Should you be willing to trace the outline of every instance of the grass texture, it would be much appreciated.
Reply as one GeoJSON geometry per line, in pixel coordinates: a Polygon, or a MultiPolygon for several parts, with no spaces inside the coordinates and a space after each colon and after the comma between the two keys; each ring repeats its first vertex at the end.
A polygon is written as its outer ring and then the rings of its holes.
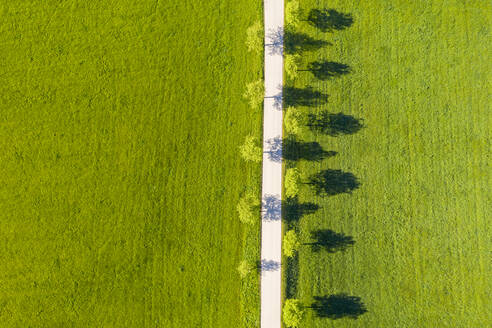
{"type": "Polygon", "coordinates": [[[330,44],[317,47],[321,43],[292,40],[305,45],[296,48],[303,58],[296,79],[287,79],[284,97],[302,117],[304,126],[298,136],[297,147],[288,155],[287,167],[297,167],[303,180],[298,199],[286,209],[287,227],[298,230],[301,243],[298,258],[287,260],[285,297],[299,299],[306,309],[300,328],[335,327],[484,327],[492,323],[490,298],[492,273],[490,264],[491,234],[489,222],[492,204],[490,146],[491,129],[490,114],[490,31],[492,7],[489,1],[340,1],[301,1],[302,19],[295,31],[330,44]],[[347,14],[339,27],[323,32],[322,20],[306,22],[311,10],[324,8],[347,14]],[[324,66],[310,63],[325,61],[337,63],[324,66]],[[352,23],[343,26],[351,15],[352,23]]]}
{"type": "Polygon", "coordinates": [[[247,28],[261,18],[261,3],[248,1],[128,1],[33,0],[29,1],[3,1],[0,5],[0,164],[2,180],[0,187],[0,320],[2,327],[228,327],[242,320],[255,327],[259,316],[259,284],[256,276],[242,282],[235,268],[243,258],[259,258],[259,223],[246,231],[237,218],[236,203],[249,186],[258,187],[260,182],[260,164],[245,163],[237,152],[246,135],[261,135],[261,109],[252,110],[243,96],[245,85],[262,77],[262,55],[248,52],[245,44],[247,28]]]}

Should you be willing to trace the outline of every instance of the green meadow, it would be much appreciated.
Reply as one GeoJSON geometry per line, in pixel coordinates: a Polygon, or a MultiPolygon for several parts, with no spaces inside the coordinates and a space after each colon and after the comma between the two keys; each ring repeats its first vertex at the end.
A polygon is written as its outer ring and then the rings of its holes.
{"type": "Polygon", "coordinates": [[[490,217],[492,210],[490,84],[491,21],[492,7],[490,1],[346,1],[300,0],[300,22],[286,35],[287,53],[301,55],[298,70],[287,79],[284,100],[288,111],[297,112],[300,127],[295,139],[284,149],[287,169],[296,167],[301,175],[298,197],[285,201],[285,230],[295,229],[300,243],[297,256],[287,260],[284,268],[285,298],[297,298],[305,311],[299,327],[402,327],[486,327],[492,323],[490,295],[492,282],[490,217]]]}
{"type": "Polygon", "coordinates": [[[257,326],[259,317],[259,282],[256,275],[240,280],[236,267],[242,259],[256,260],[259,256],[259,222],[246,229],[237,218],[236,203],[248,189],[259,190],[261,165],[244,162],[237,153],[246,135],[261,136],[261,108],[251,109],[243,94],[247,84],[262,77],[262,55],[249,52],[245,44],[247,27],[262,19],[262,2],[240,1],[133,1],[125,0],[103,1],[36,1],[2,1],[0,9],[0,173],[2,180],[0,187],[0,321],[2,327],[205,327],[257,326]]]}

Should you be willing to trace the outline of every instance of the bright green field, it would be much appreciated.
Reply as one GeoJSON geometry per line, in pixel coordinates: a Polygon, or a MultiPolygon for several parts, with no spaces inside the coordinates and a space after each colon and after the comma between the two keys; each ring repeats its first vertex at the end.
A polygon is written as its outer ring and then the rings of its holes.
{"type": "Polygon", "coordinates": [[[361,120],[365,126],[355,134],[331,136],[305,129],[299,137],[305,141],[316,141],[327,151],[337,151],[337,155],[319,162],[299,161],[285,165],[298,167],[305,182],[320,170],[337,169],[354,174],[361,185],[352,192],[318,197],[310,186],[303,184],[299,196],[301,203],[313,202],[321,207],[315,213],[303,216],[295,225],[304,244],[311,241],[310,233],[319,229],[329,229],[352,237],[356,244],[343,251],[315,253],[307,244],[300,247],[297,291],[293,280],[286,290],[286,297],[298,297],[304,306],[311,306],[314,297],[343,293],[360,298],[368,311],[357,318],[319,318],[312,309],[307,308],[301,327],[383,327],[394,328],[453,327],[457,328],[488,327],[492,324],[491,300],[492,275],[490,253],[492,245],[490,223],[492,208],[490,143],[492,123],[490,119],[491,41],[490,34],[492,7],[490,1],[346,1],[300,1],[306,16],[312,8],[332,8],[352,15],[355,23],[345,30],[324,33],[302,21],[297,29],[315,38],[329,41],[333,45],[302,54],[302,69],[315,60],[335,61],[351,66],[351,73],[322,82],[308,72],[299,72],[297,80],[286,83],[300,88],[309,86],[329,95],[326,104],[293,109],[302,113],[341,112],[361,120]]]}
{"type": "Polygon", "coordinates": [[[258,225],[246,231],[237,219],[236,204],[246,186],[259,186],[260,166],[246,163],[237,154],[246,134],[261,135],[261,110],[253,111],[242,96],[246,84],[260,78],[262,73],[262,55],[248,52],[244,43],[248,26],[261,18],[261,2],[240,1],[136,1],[20,0],[0,2],[0,235],[0,327],[230,327],[246,320],[257,321],[259,314],[258,282],[254,275],[242,285],[235,268],[244,257],[255,260],[259,255],[258,225]]]}

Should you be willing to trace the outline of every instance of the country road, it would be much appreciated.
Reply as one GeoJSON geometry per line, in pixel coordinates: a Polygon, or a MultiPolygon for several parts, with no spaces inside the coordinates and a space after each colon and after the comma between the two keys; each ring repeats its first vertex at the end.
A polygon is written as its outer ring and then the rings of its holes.
{"type": "Polygon", "coordinates": [[[265,85],[263,143],[262,203],[261,279],[261,328],[281,328],[281,242],[282,238],[281,203],[282,179],[281,142],[274,142],[282,139],[282,106],[281,87],[283,83],[283,69],[282,38],[284,23],[284,0],[264,0],[265,50],[264,66],[265,72],[265,85]]]}

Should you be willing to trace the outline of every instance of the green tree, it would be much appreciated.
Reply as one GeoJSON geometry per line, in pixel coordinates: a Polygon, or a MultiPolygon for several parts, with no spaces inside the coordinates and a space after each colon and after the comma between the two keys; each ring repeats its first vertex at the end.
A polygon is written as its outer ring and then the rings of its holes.
{"type": "Polygon", "coordinates": [[[285,197],[290,198],[294,197],[298,194],[299,190],[300,175],[298,170],[297,169],[297,168],[286,169],[285,182],[285,197]]]}
{"type": "Polygon", "coordinates": [[[304,312],[300,305],[299,301],[296,299],[288,299],[284,302],[283,311],[283,322],[286,326],[291,328],[295,328],[299,327],[300,322],[303,316],[304,312]]]}
{"type": "Polygon", "coordinates": [[[247,193],[238,201],[237,209],[240,221],[247,224],[253,224],[259,216],[259,209],[260,202],[256,195],[252,193],[247,193]]]}
{"type": "Polygon", "coordinates": [[[298,54],[292,54],[290,55],[286,55],[285,57],[285,61],[284,65],[287,76],[292,79],[296,78],[298,73],[298,68],[301,63],[301,56],[298,54]]]}
{"type": "Polygon", "coordinates": [[[290,230],[284,235],[283,242],[283,251],[284,255],[288,257],[292,257],[300,246],[296,232],[294,230],[290,230]]]}
{"type": "Polygon", "coordinates": [[[259,107],[263,101],[264,95],[264,85],[263,80],[260,79],[260,80],[247,84],[245,93],[243,94],[244,98],[248,99],[251,107],[255,109],[259,107]]]}
{"type": "Polygon", "coordinates": [[[251,26],[247,29],[247,33],[246,44],[248,48],[249,51],[251,51],[259,53],[263,50],[263,27],[261,22],[257,21],[251,26]]]}
{"type": "Polygon", "coordinates": [[[299,18],[301,15],[301,11],[300,6],[298,0],[290,0],[286,5],[285,16],[285,20],[287,24],[292,26],[295,27],[299,22],[299,18]]]}
{"type": "Polygon", "coordinates": [[[255,137],[250,135],[246,137],[244,144],[240,147],[240,152],[242,157],[246,160],[257,162],[261,162],[262,158],[262,149],[259,145],[259,142],[255,137]]]}
{"type": "Polygon", "coordinates": [[[295,134],[299,134],[301,131],[301,121],[299,112],[294,108],[293,107],[289,107],[286,109],[286,113],[284,118],[284,122],[285,128],[287,133],[295,134]]]}
{"type": "Polygon", "coordinates": [[[237,270],[241,278],[245,278],[251,271],[252,269],[252,265],[245,260],[242,260],[237,268],[237,270]]]}

